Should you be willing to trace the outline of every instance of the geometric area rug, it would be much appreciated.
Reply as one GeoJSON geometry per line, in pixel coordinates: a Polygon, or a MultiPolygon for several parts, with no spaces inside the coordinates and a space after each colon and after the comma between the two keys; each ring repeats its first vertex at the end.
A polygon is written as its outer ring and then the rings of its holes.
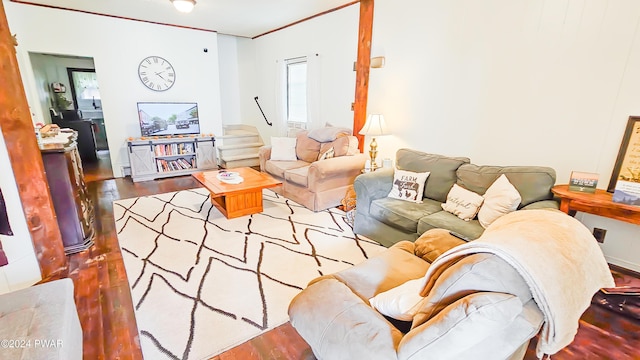
{"type": "Polygon", "coordinates": [[[385,249],[374,241],[354,235],[344,213],[336,208],[315,213],[269,190],[263,190],[264,212],[228,220],[212,205],[206,188],[195,189],[115,201],[113,206],[117,233],[131,290],[144,359],[208,359],[288,321],[287,309],[291,300],[315,277],[336,272],[361,262],[385,249]]]}

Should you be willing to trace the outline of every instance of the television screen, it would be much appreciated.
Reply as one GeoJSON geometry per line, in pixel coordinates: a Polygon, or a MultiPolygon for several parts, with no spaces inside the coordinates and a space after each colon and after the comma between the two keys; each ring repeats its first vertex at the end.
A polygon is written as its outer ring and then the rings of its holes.
{"type": "Polygon", "coordinates": [[[138,110],[139,120],[142,136],[157,136],[168,135],[191,134],[198,134],[200,133],[197,103],[175,102],[176,103],[164,102],[140,102],[137,104],[138,110]]]}

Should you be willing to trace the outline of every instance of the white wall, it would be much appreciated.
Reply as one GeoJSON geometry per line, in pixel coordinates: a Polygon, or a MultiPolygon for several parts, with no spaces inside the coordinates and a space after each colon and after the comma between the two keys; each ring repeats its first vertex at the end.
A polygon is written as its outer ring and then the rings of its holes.
{"type": "Polygon", "coordinates": [[[94,69],[93,59],[89,58],[73,58],[34,53],[29,54],[30,63],[32,68],[39,107],[42,114],[42,123],[48,123],[52,121],[49,112],[49,108],[53,106],[52,93],[50,89],[51,83],[55,82],[59,82],[65,85],[66,89],[64,96],[71,101],[73,100],[67,69],[69,67],[73,68],[94,69]]]}
{"type": "Polygon", "coordinates": [[[351,107],[355,94],[355,74],[353,64],[357,57],[357,45],[359,10],[360,5],[356,4],[255,39],[250,45],[244,42],[237,47],[240,55],[241,106],[243,123],[256,126],[267,144],[272,136],[276,136],[275,127],[267,126],[254,100],[255,95],[259,97],[260,104],[269,121],[274,122],[275,116],[276,60],[280,60],[319,53],[321,81],[320,88],[321,97],[320,101],[321,123],[329,122],[336,126],[352,128],[353,114],[351,107]]]}
{"type": "Polygon", "coordinates": [[[0,235],[0,241],[8,260],[8,265],[0,267],[0,294],[21,289],[32,285],[41,280],[40,270],[31,239],[15,180],[12,171],[5,171],[11,167],[4,137],[0,130],[0,166],[4,169],[3,174],[0,178],[0,184],[5,202],[13,236],[0,235]]]}
{"type": "Polygon", "coordinates": [[[233,36],[218,34],[218,47],[220,82],[221,115],[223,125],[232,124],[241,124],[242,120],[240,104],[240,81],[239,74],[238,43],[238,39],[242,39],[233,36]]]}
{"type": "Polygon", "coordinates": [[[3,0],[11,32],[17,34],[18,42],[17,55],[29,103],[37,118],[43,118],[37,98],[37,84],[27,56],[28,52],[70,55],[93,58],[99,83],[113,170],[116,177],[121,176],[121,167],[129,163],[125,145],[126,138],[140,136],[136,103],[142,101],[167,101],[198,102],[201,132],[221,134],[222,128],[217,34],[213,33],[139,22],[20,4],[3,0]],[[174,86],[166,92],[157,92],[147,89],[138,78],[137,69],[141,60],[150,55],[158,55],[170,61],[176,70],[176,81],[174,86]]]}
{"type": "MultiPolygon", "coordinates": [[[[475,164],[512,165],[545,165],[557,169],[557,183],[567,183],[572,170],[600,173],[599,189],[607,186],[629,115],[640,115],[640,13],[640,4],[636,1],[591,1],[489,0],[484,1],[464,0],[405,1],[377,0],[375,10],[372,55],[386,55],[386,67],[371,72],[369,92],[369,112],[382,112],[390,124],[394,135],[378,139],[380,157],[392,157],[399,147],[409,147],[433,153],[468,156],[475,164]]],[[[608,230],[603,250],[610,262],[640,271],[640,250],[638,226],[594,216],[578,215],[588,227],[598,226],[608,230]]]]}

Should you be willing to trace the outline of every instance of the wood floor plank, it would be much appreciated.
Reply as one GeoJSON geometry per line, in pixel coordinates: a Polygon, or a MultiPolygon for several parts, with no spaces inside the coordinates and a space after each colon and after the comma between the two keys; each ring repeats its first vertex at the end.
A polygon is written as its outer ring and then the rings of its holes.
{"type": "MultiPolygon", "coordinates": [[[[116,234],[112,202],[115,200],[195,188],[199,186],[190,176],[138,183],[134,183],[129,179],[114,179],[89,183],[89,189],[96,208],[96,242],[93,247],[81,253],[69,256],[69,277],[73,279],[75,286],[75,298],[84,334],[84,359],[142,359],[137,327],[126,272],[116,234]]],[[[578,333],[573,343],[553,356],[553,360],[576,359],[640,359],[640,323],[624,317],[596,305],[592,305],[583,316],[578,333]]],[[[286,323],[234,348],[212,358],[216,360],[291,359],[316,359],[309,346],[298,334],[290,323],[286,323]]],[[[616,283],[621,284],[640,284],[640,275],[616,275],[616,283]]],[[[535,339],[528,350],[525,360],[535,360],[535,339]]]]}

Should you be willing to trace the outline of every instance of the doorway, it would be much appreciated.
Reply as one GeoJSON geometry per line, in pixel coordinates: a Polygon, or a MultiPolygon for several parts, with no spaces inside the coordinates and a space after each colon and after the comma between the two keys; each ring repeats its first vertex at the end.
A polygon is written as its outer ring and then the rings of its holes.
{"type": "Polygon", "coordinates": [[[102,110],[102,100],[96,71],[93,58],[59,54],[29,53],[35,79],[38,87],[39,101],[46,121],[56,124],[62,128],[71,128],[78,132],[78,147],[85,175],[86,182],[113,178],[106,129],[108,125],[105,121],[102,110]]]}

